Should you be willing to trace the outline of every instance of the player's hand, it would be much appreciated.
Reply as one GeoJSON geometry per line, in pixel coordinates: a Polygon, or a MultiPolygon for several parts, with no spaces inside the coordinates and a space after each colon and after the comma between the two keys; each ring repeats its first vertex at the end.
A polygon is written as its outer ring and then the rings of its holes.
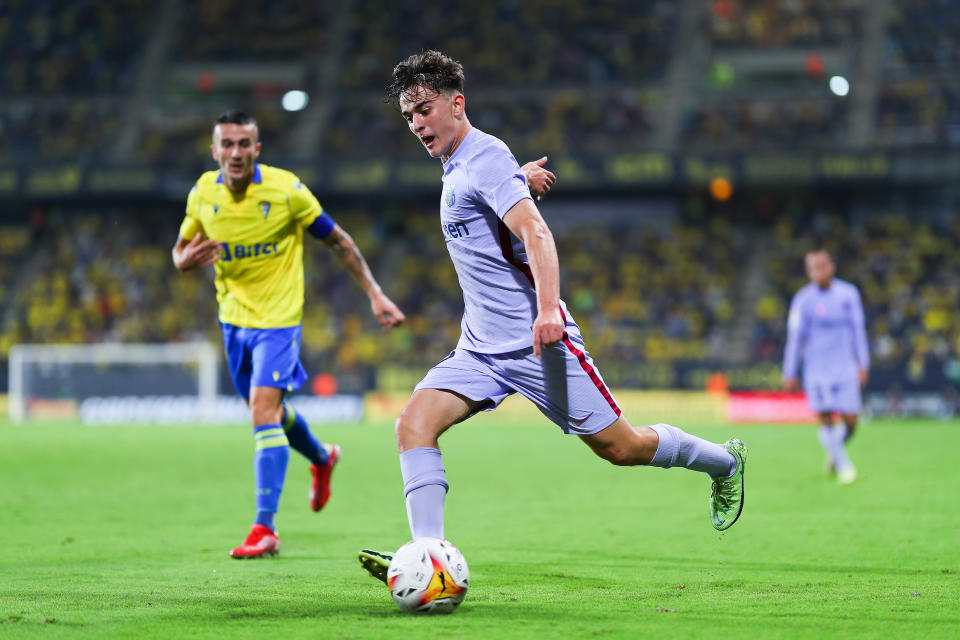
{"type": "Polygon", "coordinates": [[[179,260],[176,266],[182,271],[205,267],[219,260],[222,254],[222,248],[219,242],[211,239],[206,239],[202,232],[198,232],[190,241],[179,247],[179,260]]]}
{"type": "Polygon", "coordinates": [[[556,181],[556,176],[550,171],[543,168],[549,158],[544,156],[536,161],[529,162],[521,167],[531,194],[536,197],[539,202],[549,192],[552,186],[556,181]]]}
{"type": "Polygon", "coordinates": [[[559,341],[563,338],[564,328],[564,322],[559,307],[548,311],[539,313],[533,325],[533,343],[534,353],[537,358],[541,358],[543,346],[548,346],[559,341]]]}
{"type": "Polygon", "coordinates": [[[799,388],[798,378],[789,378],[784,380],[783,385],[783,391],[790,393],[795,393],[799,388]]]}
{"type": "Polygon", "coordinates": [[[401,310],[386,296],[381,293],[371,297],[371,308],[373,313],[380,323],[381,327],[388,328],[396,326],[404,322],[405,316],[401,310]]]}
{"type": "Polygon", "coordinates": [[[859,369],[859,380],[861,388],[865,387],[867,383],[869,375],[869,371],[866,369],[859,369]]]}

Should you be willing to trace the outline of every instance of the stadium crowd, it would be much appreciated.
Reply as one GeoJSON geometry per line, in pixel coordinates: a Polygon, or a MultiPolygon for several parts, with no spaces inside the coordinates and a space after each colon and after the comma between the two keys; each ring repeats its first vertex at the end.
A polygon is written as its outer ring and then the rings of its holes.
{"type": "Polygon", "coordinates": [[[957,79],[956,69],[960,59],[960,5],[948,0],[896,0],[885,38],[881,67],[883,78],[876,106],[876,143],[903,146],[957,144],[960,140],[960,83],[957,79]]]}
{"type": "MultiPolygon", "coordinates": [[[[219,342],[214,289],[208,274],[177,275],[170,263],[169,248],[179,222],[175,207],[138,209],[110,207],[91,210],[52,210],[34,212],[42,220],[35,227],[10,227],[2,264],[6,270],[19,263],[14,286],[0,295],[0,356],[17,342],[183,341],[201,338],[219,342]]],[[[600,362],[671,361],[722,357],[721,334],[734,315],[732,297],[739,273],[735,257],[743,244],[734,227],[717,217],[707,229],[699,225],[571,224],[556,233],[561,259],[564,298],[589,337],[591,352],[600,362]]],[[[313,371],[359,376],[360,384],[372,384],[375,369],[384,363],[423,368],[443,358],[456,343],[463,306],[456,276],[439,233],[431,203],[410,202],[373,215],[357,211],[336,211],[337,220],[351,233],[384,286],[409,317],[405,326],[387,333],[377,329],[364,295],[325,247],[308,239],[305,255],[307,281],[303,354],[313,371]]]]}
{"type": "Polygon", "coordinates": [[[424,48],[441,48],[455,59],[470,60],[466,83],[474,90],[481,87],[521,87],[615,83],[633,85],[662,77],[668,64],[677,9],[676,3],[663,0],[641,3],[616,0],[589,6],[575,0],[490,3],[435,3],[426,12],[419,2],[378,0],[364,3],[364,10],[351,13],[348,30],[345,61],[340,74],[340,86],[351,89],[381,86],[393,65],[399,60],[424,48]],[[416,30],[402,28],[416,23],[416,30]]]}
{"type": "Polygon", "coordinates": [[[115,93],[131,88],[136,78],[135,71],[146,37],[162,5],[147,5],[137,0],[79,0],[68,3],[5,0],[0,16],[0,84],[9,95],[31,95],[115,93]]]}
{"type": "Polygon", "coordinates": [[[783,48],[836,44],[856,34],[861,18],[861,12],[868,3],[863,0],[715,0],[705,3],[705,21],[710,43],[715,47],[728,48],[783,48]]]}
{"type": "Polygon", "coordinates": [[[760,150],[795,148],[827,148],[837,144],[847,127],[846,102],[833,97],[817,98],[764,99],[760,98],[726,99],[697,106],[686,118],[681,136],[681,146],[702,151],[731,149],[760,150]]]}

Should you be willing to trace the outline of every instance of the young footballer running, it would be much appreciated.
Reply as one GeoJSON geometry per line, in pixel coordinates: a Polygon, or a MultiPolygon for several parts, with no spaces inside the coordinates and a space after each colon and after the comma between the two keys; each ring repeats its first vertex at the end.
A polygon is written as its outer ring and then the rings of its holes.
{"type": "MultiPolygon", "coordinates": [[[[510,394],[520,392],[565,433],[577,436],[598,455],[616,465],[681,466],[708,474],[712,488],[709,504],[713,526],[721,531],[731,526],[742,512],[745,445],[735,438],[722,445],[705,441],[668,424],[634,427],[625,418],[588,354],[579,328],[559,296],[558,256],[551,232],[539,213],[514,156],[502,141],[471,126],[467,116],[462,64],[441,53],[427,50],[396,65],[386,94],[396,102],[409,127],[430,156],[441,160],[443,167],[440,226],[463,291],[465,308],[457,347],[424,376],[395,423],[408,519],[413,538],[444,536],[444,503],[448,485],[437,438],[449,428],[479,411],[493,410],[510,394]]],[[[373,576],[385,581],[391,553],[363,550],[360,554],[361,563],[373,576]]]]}

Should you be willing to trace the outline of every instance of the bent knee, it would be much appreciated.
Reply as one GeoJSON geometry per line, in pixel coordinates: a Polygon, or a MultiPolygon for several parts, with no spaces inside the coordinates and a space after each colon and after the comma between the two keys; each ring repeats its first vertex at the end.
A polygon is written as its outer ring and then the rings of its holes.
{"type": "Polygon", "coordinates": [[[401,451],[421,446],[435,446],[438,435],[437,429],[431,428],[428,422],[422,419],[416,419],[403,411],[395,421],[394,430],[398,445],[401,451]]]}

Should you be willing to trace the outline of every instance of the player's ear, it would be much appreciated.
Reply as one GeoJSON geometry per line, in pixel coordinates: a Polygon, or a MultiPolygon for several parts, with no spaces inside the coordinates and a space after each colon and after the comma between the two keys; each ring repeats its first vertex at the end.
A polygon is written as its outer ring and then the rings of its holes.
{"type": "Polygon", "coordinates": [[[462,93],[457,93],[452,100],[452,109],[454,117],[461,117],[465,110],[465,97],[462,93]]]}
{"type": "Polygon", "coordinates": [[[260,154],[261,149],[261,145],[262,143],[258,141],[255,145],[253,155],[254,159],[258,158],[260,154]]]}

